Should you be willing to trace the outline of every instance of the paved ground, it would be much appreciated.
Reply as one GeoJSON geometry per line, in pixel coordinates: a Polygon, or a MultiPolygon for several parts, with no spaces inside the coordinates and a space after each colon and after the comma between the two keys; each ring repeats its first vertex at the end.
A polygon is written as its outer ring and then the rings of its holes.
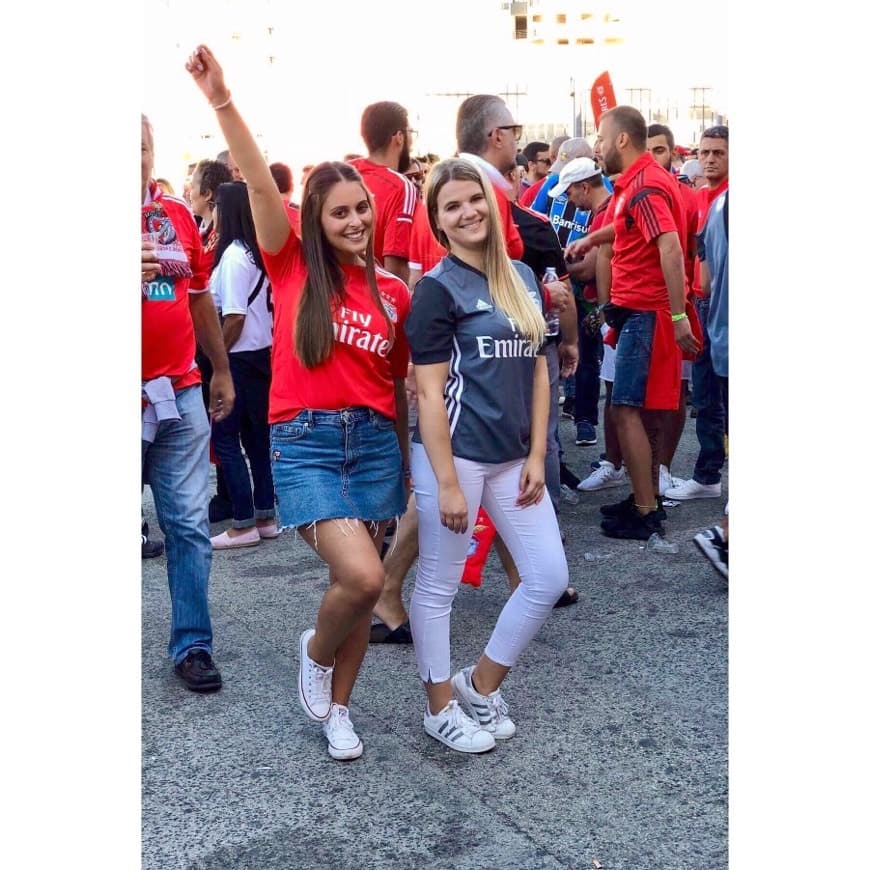
{"type": "MultiPolygon", "coordinates": [[[[279,868],[456,868],[531,870],[546,868],[716,870],[727,867],[727,621],[728,589],[692,543],[693,534],[719,520],[726,499],[691,501],[669,509],[668,537],[680,546],[677,554],[647,553],[639,542],[609,540],[600,534],[598,505],[625,497],[626,487],[585,494],[577,507],[564,507],[562,521],[572,579],[581,596],[578,605],[555,612],[502,687],[519,732],[484,757],[455,754],[423,733],[421,719],[424,703],[411,647],[371,647],[351,704],[352,718],[367,747],[361,760],[343,764],[329,759],[319,727],[304,717],[296,699],[296,639],[311,624],[326,583],[322,563],[291,533],[247,551],[215,553],[210,579],[216,657],[225,687],[213,696],[196,696],[178,682],[165,655],[169,610],[164,558],[143,562],[143,706],[142,845],[144,870],[176,868],[275,870],[279,868]]],[[[506,595],[506,579],[492,554],[480,590],[462,585],[452,617],[454,666],[472,662],[482,649],[506,595]]],[[[571,423],[560,424],[569,465],[583,476],[601,448],[575,448],[571,423]]],[[[690,418],[672,472],[688,477],[698,446],[690,418]]],[[[157,528],[146,488],[145,517],[157,528]]]]}

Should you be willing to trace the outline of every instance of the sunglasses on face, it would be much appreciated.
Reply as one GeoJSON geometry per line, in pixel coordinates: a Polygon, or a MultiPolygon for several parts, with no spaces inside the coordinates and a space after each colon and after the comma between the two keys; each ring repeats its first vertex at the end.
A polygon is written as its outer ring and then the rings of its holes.
{"type": "Polygon", "coordinates": [[[489,135],[496,130],[511,130],[515,139],[519,139],[522,137],[523,125],[513,124],[515,125],[507,125],[499,126],[495,127],[493,131],[491,131],[489,135]]]}

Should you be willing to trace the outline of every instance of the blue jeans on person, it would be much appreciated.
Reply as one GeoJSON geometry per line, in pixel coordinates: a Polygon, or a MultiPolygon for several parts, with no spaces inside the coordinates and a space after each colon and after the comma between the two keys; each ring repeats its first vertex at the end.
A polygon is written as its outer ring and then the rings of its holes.
{"type": "Polygon", "coordinates": [[[233,506],[232,528],[242,529],[254,526],[256,519],[271,519],[275,517],[275,500],[270,459],[270,435],[268,419],[268,401],[271,378],[270,348],[256,351],[229,353],[229,363],[236,395],[234,406],[230,416],[212,426],[212,445],[224,476],[233,506]],[[242,449],[242,444],[250,464],[250,476],[242,449]]]}
{"type": "Polygon", "coordinates": [[[721,472],[725,459],[724,441],[725,429],[725,411],[720,378],[715,374],[710,353],[710,342],[707,326],[709,311],[709,298],[697,298],[695,303],[702,329],[703,348],[694,361],[692,368],[692,406],[697,410],[696,431],[700,447],[692,478],[700,484],[711,485],[721,482],[721,472]]]}
{"type": "Polygon", "coordinates": [[[558,343],[546,340],[545,351],[548,370],[550,390],[550,403],[547,428],[545,467],[545,481],[548,492],[557,514],[559,513],[560,488],[560,471],[559,466],[560,446],[558,442],[558,427],[560,414],[558,385],[560,367],[558,353],[558,343]]]}
{"type": "Polygon", "coordinates": [[[191,649],[197,648],[212,652],[212,631],[208,607],[208,584],[212,554],[208,518],[209,449],[210,428],[199,384],[180,390],[175,397],[181,420],[160,421],[153,443],[142,441],[142,480],[151,486],[159,525],[164,535],[172,613],[171,632],[168,651],[175,664],[180,663],[191,649]]]}
{"type": "MultiPolygon", "coordinates": [[[[600,374],[603,355],[603,339],[599,328],[592,336],[581,324],[579,331],[579,361],[575,376],[574,420],[576,424],[584,420],[594,426],[598,426],[598,412],[600,392],[600,374]]],[[[578,311],[578,317],[582,316],[578,311]]]]}

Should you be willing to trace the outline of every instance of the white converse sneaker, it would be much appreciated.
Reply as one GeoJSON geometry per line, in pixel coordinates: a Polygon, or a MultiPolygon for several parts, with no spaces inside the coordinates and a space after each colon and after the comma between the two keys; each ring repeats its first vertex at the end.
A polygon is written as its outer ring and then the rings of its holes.
{"type": "Polygon", "coordinates": [[[322,727],[323,733],[328,741],[328,752],[332,758],[340,760],[348,760],[355,759],[361,756],[363,752],[363,743],[354,731],[353,724],[349,717],[348,707],[332,702],[329,715],[322,727]]]}
{"type": "Polygon", "coordinates": [[[516,726],[508,715],[508,707],[501,694],[500,689],[488,695],[483,695],[475,690],[471,678],[473,667],[469,666],[463,669],[452,678],[451,683],[454,693],[467,709],[472,719],[476,721],[480,727],[492,734],[497,739],[509,739],[516,734],[516,726]]]}
{"type": "Polygon", "coordinates": [[[307,651],[310,638],[315,634],[315,629],[308,629],[301,634],[299,645],[299,659],[298,692],[300,701],[307,716],[315,721],[322,722],[329,718],[332,701],[332,681],[333,667],[326,668],[309,658],[307,651]]]}
{"type": "Polygon", "coordinates": [[[455,750],[467,753],[483,753],[495,748],[495,741],[492,734],[484,730],[465,714],[456,700],[452,699],[437,715],[429,713],[428,703],[423,719],[424,729],[429,735],[455,750]]]}
{"type": "Polygon", "coordinates": [[[624,467],[616,468],[613,463],[606,460],[601,460],[600,465],[586,478],[578,484],[577,489],[583,491],[592,491],[628,484],[628,478],[624,467]]]}
{"type": "Polygon", "coordinates": [[[679,485],[668,488],[664,493],[665,498],[677,500],[687,500],[699,498],[717,498],[721,497],[721,483],[706,485],[699,483],[691,478],[684,481],[679,485]]]}

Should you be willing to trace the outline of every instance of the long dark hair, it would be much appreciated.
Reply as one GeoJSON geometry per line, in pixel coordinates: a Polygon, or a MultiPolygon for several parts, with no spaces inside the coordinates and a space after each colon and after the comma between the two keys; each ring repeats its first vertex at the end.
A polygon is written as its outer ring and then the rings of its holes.
{"type": "Polygon", "coordinates": [[[225,250],[236,240],[241,241],[245,247],[249,258],[261,271],[265,269],[257,242],[247,186],[244,182],[221,183],[217,188],[215,200],[218,211],[217,241],[214,258],[214,266],[217,267],[225,250]]]}
{"type": "MultiPolygon", "coordinates": [[[[321,217],[325,200],[334,185],[343,181],[358,182],[371,207],[374,222],[374,209],[370,194],[357,170],[345,162],[322,162],[312,169],[306,180],[301,206],[300,224],[302,249],[308,272],[302,291],[294,331],[295,354],[306,368],[311,369],[323,362],[331,354],[334,342],[333,323],[333,308],[345,301],[345,276],[334,251],[324,234],[321,217]]],[[[390,342],[394,340],[394,330],[379,293],[375,275],[375,260],[373,250],[374,226],[373,222],[365,253],[365,274],[372,298],[386,319],[390,342]]]]}

